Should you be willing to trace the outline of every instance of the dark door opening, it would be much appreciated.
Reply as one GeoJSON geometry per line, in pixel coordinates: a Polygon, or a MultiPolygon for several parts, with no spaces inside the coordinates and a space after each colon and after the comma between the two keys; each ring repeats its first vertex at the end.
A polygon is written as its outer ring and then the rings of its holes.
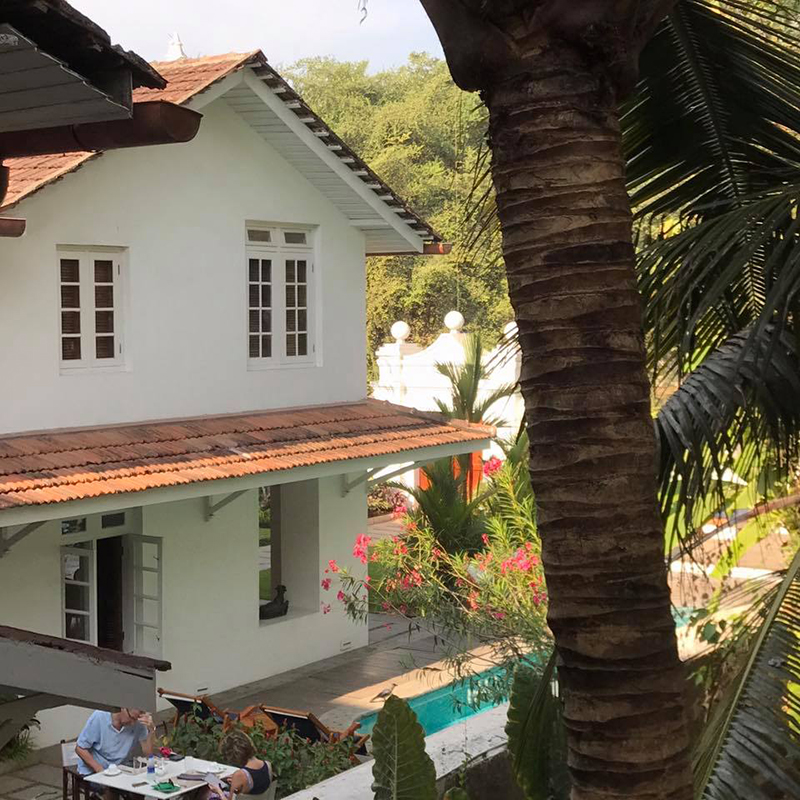
{"type": "Polygon", "coordinates": [[[121,536],[97,539],[97,633],[99,646],[120,651],[124,650],[123,599],[123,541],[121,536]]]}

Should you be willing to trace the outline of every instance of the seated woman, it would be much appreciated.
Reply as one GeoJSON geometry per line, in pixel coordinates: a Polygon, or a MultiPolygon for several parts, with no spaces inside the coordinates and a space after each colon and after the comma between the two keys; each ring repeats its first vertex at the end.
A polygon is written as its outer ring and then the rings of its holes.
{"type": "Polygon", "coordinates": [[[224,788],[209,787],[212,795],[217,795],[224,800],[233,800],[235,794],[246,794],[256,796],[265,794],[272,783],[272,776],[271,765],[267,762],[256,757],[253,742],[247,734],[240,730],[232,730],[224,736],[220,744],[220,752],[224,763],[240,768],[228,778],[229,792],[225,792],[224,788]]]}

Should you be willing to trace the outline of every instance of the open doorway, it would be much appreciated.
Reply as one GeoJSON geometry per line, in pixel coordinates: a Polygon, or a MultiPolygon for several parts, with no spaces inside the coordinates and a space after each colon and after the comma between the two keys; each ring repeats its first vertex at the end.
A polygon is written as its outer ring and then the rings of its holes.
{"type": "Polygon", "coordinates": [[[96,540],[97,579],[97,642],[98,646],[120,651],[124,651],[123,594],[123,538],[118,536],[96,540]]]}

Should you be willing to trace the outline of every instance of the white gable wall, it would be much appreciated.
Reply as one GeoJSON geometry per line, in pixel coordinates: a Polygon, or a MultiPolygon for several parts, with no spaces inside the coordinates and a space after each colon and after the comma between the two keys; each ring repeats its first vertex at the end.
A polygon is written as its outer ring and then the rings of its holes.
{"type": "Polygon", "coordinates": [[[0,239],[0,369],[3,402],[0,408],[0,434],[24,431],[351,401],[366,394],[364,237],[345,217],[220,99],[205,108],[199,135],[189,144],[109,152],[19,204],[12,213],[28,219],[28,232],[19,240],[0,239]],[[247,367],[245,220],[316,225],[316,364],[254,370],[247,367]],[[59,324],[58,245],[103,245],[128,247],[125,307],[125,367],[78,374],[59,373],[59,324]]]}

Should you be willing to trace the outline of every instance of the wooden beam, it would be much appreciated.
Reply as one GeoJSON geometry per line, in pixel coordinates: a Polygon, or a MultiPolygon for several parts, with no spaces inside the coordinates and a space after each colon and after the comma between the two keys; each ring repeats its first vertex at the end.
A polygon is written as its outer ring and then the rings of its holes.
{"type": "Polygon", "coordinates": [[[206,505],[206,521],[209,521],[213,517],[215,513],[235,500],[239,497],[246,493],[247,490],[239,490],[228,495],[221,500],[213,504],[210,497],[205,497],[206,505]]]}
{"type": "Polygon", "coordinates": [[[38,528],[45,524],[43,520],[27,524],[20,530],[9,536],[5,536],[0,529],[0,559],[16,544],[38,528]]]}

